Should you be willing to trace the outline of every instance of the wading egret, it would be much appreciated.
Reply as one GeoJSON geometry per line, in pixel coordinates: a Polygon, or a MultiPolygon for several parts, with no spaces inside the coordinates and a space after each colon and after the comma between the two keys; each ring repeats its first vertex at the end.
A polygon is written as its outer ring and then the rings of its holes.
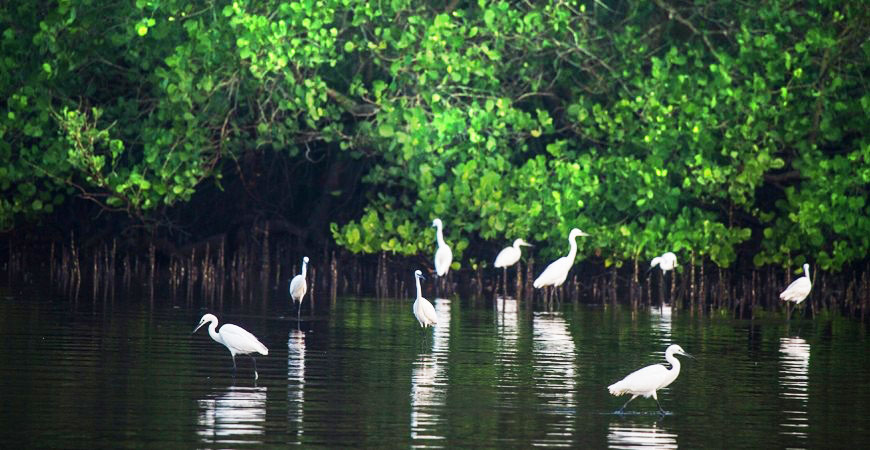
{"type": "Polygon", "coordinates": [[[655,400],[661,414],[665,413],[658,401],[656,391],[670,385],[678,376],[681,368],[679,360],[673,355],[677,354],[692,357],[682,349],[679,345],[673,344],[666,349],[665,358],[671,365],[670,370],[662,364],[649,365],[630,374],[623,379],[609,386],[608,389],[611,395],[618,396],[631,393],[632,397],[616,412],[623,413],[626,406],[638,396],[651,397],[655,400]]]}
{"type": "Polygon", "coordinates": [[[251,355],[254,366],[255,379],[259,379],[256,367],[256,361],[253,354],[258,353],[264,355],[268,355],[268,349],[252,334],[240,327],[232,324],[225,324],[217,331],[218,319],[212,314],[205,314],[201,319],[199,324],[192,333],[193,334],[205,324],[210,323],[208,328],[209,334],[213,340],[224,345],[230,351],[233,362],[233,376],[235,376],[236,368],[235,356],[238,354],[242,355],[247,354],[251,355]]]}
{"type": "Polygon", "coordinates": [[[673,270],[678,265],[676,255],[672,252],[666,252],[660,256],[653,258],[650,265],[649,273],[654,267],[659,266],[663,273],[673,270]]]}
{"type": "MultiPolygon", "coordinates": [[[[793,281],[780,295],[781,300],[789,302],[793,302],[795,307],[807,298],[810,292],[812,287],[809,270],[809,264],[803,264],[804,276],[793,281]]],[[[787,317],[790,318],[791,310],[787,305],[787,317]]]]}
{"type": "Polygon", "coordinates": [[[451,248],[445,243],[443,236],[443,227],[441,219],[435,218],[432,223],[432,227],[436,228],[437,243],[438,247],[435,256],[434,261],[436,273],[440,278],[447,274],[452,263],[453,256],[451,248]]]}
{"type": "Polygon", "coordinates": [[[497,268],[507,268],[517,263],[521,257],[521,251],[520,246],[533,246],[520,238],[515,240],[512,245],[501,250],[495,259],[494,266],[497,268]]]}
{"type": "Polygon", "coordinates": [[[576,227],[571,230],[568,238],[570,245],[570,250],[567,256],[562,257],[549,264],[545,270],[537,277],[533,284],[534,288],[541,288],[547,286],[557,287],[563,284],[574,262],[577,251],[577,246],[575,240],[577,236],[590,236],[576,227]]]}
{"type": "Polygon", "coordinates": [[[301,274],[294,276],[290,282],[289,287],[289,292],[293,301],[298,303],[297,319],[299,320],[301,316],[301,307],[303,299],[307,291],[307,282],[306,280],[307,266],[309,259],[306,255],[303,259],[301,274]]]}
{"type": "Polygon", "coordinates": [[[437,324],[437,315],[435,310],[431,303],[427,299],[422,296],[421,281],[424,277],[419,269],[414,272],[417,295],[413,307],[413,312],[421,327],[433,326],[437,324]]]}
{"type": "Polygon", "coordinates": [[[521,257],[521,251],[520,246],[533,246],[522,239],[519,238],[514,241],[512,245],[501,250],[498,254],[495,260],[494,265],[495,268],[503,268],[504,272],[504,276],[503,277],[504,281],[505,297],[507,294],[507,268],[517,263],[521,257]]]}

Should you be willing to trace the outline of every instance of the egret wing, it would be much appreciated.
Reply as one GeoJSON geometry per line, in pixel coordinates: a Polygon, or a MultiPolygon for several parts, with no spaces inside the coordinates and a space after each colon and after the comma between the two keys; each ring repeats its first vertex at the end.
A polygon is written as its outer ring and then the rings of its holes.
{"type": "Polygon", "coordinates": [[[290,294],[294,301],[299,301],[303,298],[307,291],[307,284],[305,279],[300,275],[296,275],[291,281],[289,289],[290,294]]]}
{"type": "Polygon", "coordinates": [[[240,327],[232,324],[225,324],[220,329],[219,333],[225,345],[237,354],[258,353],[268,356],[268,350],[254,335],[240,327]]]}
{"type": "Polygon", "coordinates": [[[512,247],[508,247],[501,250],[497,256],[494,263],[494,267],[499,268],[508,267],[516,263],[519,259],[518,251],[512,247]]]}
{"type": "Polygon", "coordinates": [[[799,302],[806,298],[811,289],[811,283],[808,277],[800,277],[792,282],[780,295],[781,300],[786,300],[799,302]]]}
{"type": "Polygon", "coordinates": [[[608,387],[612,395],[621,395],[627,393],[635,395],[643,395],[648,396],[661,386],[662,382],[666,380],[668,373],[668,369],[664,366],[660,364],[655,364],[637,370],[628,375],[620,381],[608,387]]]}
{"type": "Polygon", "coordinates": [[[452,251],[448,245],[438,246],[435,256],[435,266],[436,272],[438,276],[442,276],[446,275],[452,262],[453,256],[452,251]]]}
{"type": "Polygon", "coordinates": [[[415,315],[422,326],[435,325],[437,324],[437,314],[432,304],[427,299],[420,297],[414,302],[414,311],[415,315]]]}
{"type": "Polygon", "coordinates": [[[566,257],[562,257],[549,264],[547,267],[538,277],[533,283],[534,287],[538,288],[549,285],[559,286],[564,282],[571,267],[572,262],[566,257]]]}

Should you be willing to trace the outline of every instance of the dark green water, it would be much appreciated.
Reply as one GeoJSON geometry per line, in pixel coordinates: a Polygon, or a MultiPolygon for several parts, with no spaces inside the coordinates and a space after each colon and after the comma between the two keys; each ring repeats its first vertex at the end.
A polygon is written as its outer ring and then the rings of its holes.
{"type": "Polygon", "coordinates": [[[752,322],[645,311],[567,305],[556,313],[537,312],[509,301],[495,308],[487,301],[436,300],[441,326],[423,333],[412,316],[410,299],[385,301],[343,298],[300,325],[280,315],[294,316],[282,300],[219,309],[157,301],[154,306],[134,300],[77,304],[40,294],[12,294],[7,291],[0,298],[0,439],[11,447],[143,448],[276,446],[290,444],[335,447],[496,447],[566,446],[599,448],[664,447],[701,448],[865,447],[870,441],[870,351],[864,326],[847,319],[752,322]],[[662,361],[668,343],[678,343],[698,359],[684,359],[679,379],[658,397],[669,414],[661,418],[652,399],[637,399],[623,416],[612,413],[627,399],[611,397],[605,387],[637,368],[662,361]],[[270,350],[269,356],[258,358],[259,382],[254,383],[250,358],[239,357],[239,373],[233,381],[229,353],[203,330],[190,334],[204,312],[213,312],[221,319],[252,331],[270,350]]]}

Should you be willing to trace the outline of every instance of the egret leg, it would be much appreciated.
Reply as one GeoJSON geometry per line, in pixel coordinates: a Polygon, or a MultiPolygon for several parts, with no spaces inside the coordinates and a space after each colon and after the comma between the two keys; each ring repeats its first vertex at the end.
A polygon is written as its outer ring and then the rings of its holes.
{"type": "Polygon", "coordinates": [[[233,364],[233,378],[235,378],[236,372],[236,366],[235,355],[231,353],[233,364]]]}
{"type": "Polygon", "coordinates": [[[664,409],[661,406],[658,400],[654,396],[654,400],[655,400],[658,407],[661,415],[666,415],[666,413],[664,409]]]}
{"type": "Polygon", "coordinates": [[[503,298],[507,296],[507,267],[503,267],[503,298]]]}
{"type": "Polygon", "coordinates": [[[616,412],[619,414],[623,414],[624,412],[624,410],[630,402],[634,400],[637,396],[638,395],[634,395],[616,412]]]}
{"type": "Polygon", "coordinates": [[[256,361],[255,357],[251,356],[251,358],[253,362],[255,378],[256,381],[258,379],[258,375],[256,361]]]}

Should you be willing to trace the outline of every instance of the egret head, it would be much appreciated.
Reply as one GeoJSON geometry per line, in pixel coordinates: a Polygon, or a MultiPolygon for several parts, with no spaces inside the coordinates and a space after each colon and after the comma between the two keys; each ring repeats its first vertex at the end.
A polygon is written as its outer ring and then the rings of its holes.
{"type": "Polygon", "coordinates": [[[804,274],[808,279],[809,277],[809,264],[807,263],[806,262],[803,266],[804,274]]]}
{"type": "Polygon", "coordinates": [[[439,218],[435,218],[432,223],[432,227],[441,228],[442,228],[442,222],[439,218]]]}
{"type": "Polygon", "coordinates": [[[204,325],[207,323],[212,322],[216,322],[219,320],[212,314],[208,313],[204,315],[203,315],[198,325],[193,331],[191,334],[195,333],[199,329],[204,325]]]}
{"type": "Polygon", "coordinates": [[[304,264],[308,264],[309,263],[309,259],[306,255],[304,258],[303,256],[303,262],[304,264]]]}
{"type": "Polygon", "coordinates": [[[588,236],[590,235],[577,228],[573,228],[570,233],[569,235],[569,239],[573,239],[580,236],[588,236]]]}
{"type": "Polygon", "coordinates": [[[414,274],[416,279],[425,279],[425,278],[420,270],[418,269],[419,270],[415,270],[414,274]]]}
{"type": "Polygon", "coordinates": [[[694,357],[683,350],[682,347],[676,344],[671,344],[666,350],[666,354],[674,354],[686,356],[691,358],[695,358],[694,357]]]}
{"type": "Polygon", "coordinates": [[[521,238],[517,238],[513,243],[514,248],[515,247],[524,246],[531,246],[533,245],[526,242],[521,238]]]}

